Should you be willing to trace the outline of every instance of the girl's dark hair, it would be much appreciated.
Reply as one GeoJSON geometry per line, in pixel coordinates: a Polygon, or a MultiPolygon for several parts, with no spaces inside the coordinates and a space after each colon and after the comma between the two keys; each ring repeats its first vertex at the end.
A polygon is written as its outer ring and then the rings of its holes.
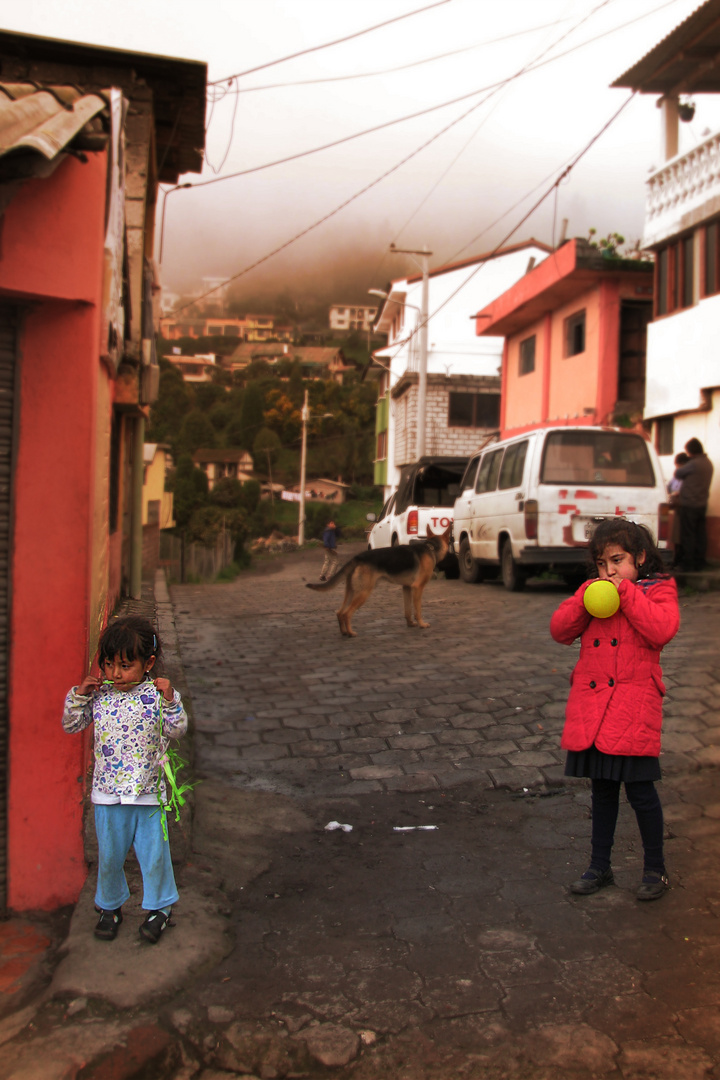
{"type": "Polygon", "coordinates": [[[649,530],[644,526],[620,517],[603,520],[596,528],[589,546],[589,555],[594,569],[596,569],[596,562],[608,545],[615,544],[632,555],[637,566],[639,579],[658,576],[667,576],[661,555],[649,530]],[[642,565],[638,564],[638,559],[644,551],[645,559],[642,565]]]}
{"type": "Polygon", "coordinates": [[[101,668],[107,659],[111,660],[118,655],[130,661],[139,660],[146,662],[152,656],[156,656],[156,664],[161,658],[162,648],[155,630],[148,620],[140,616],[122,616],[112,620],[101,634],[98,650],[98,663],[101,668]]]}

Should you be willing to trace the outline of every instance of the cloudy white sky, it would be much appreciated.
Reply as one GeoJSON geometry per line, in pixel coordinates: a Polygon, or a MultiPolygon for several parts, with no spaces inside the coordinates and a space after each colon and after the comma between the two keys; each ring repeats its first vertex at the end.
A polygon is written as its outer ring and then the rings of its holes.
{"type": "MultiPolygon", "coordinates": [[[[163,274],[170,287],[188,288],[203,274],[233,275],[352,197],[477,104],[477,108],[333,218],[246,279],[248,287],[272,274],[287,278],[317,264],[328,267],[358,260],[366,287],[381,285],[398,272],[398,259],[386,253],[390,243],[433,250],[432,266],[490,249],[502,241],[567,162],[603,127],[629,94],[608,85],[700,5],[695,0],[451,0],[352,40],[227,81],[237,74],[429,5],[433,0],[113,0],[29,0],[3,12],[5,29],[206,61],[217,100],[208,112],[207,159],[221,176],[276,160],[496,84],[541,61],[551,61],[501,87],[296,161],[206,187],[174,193],[167,205],[163,274]]],[[[616,230],[633,240],[642,234],[645,176],[659,159],[659,115],[652,97],[637,97],[622,113],[557,191],[512,237],[511,243],[532,236],[550,243],[568,217],[570,235],[616,230]]],[[[680,134],[687,145],[720,125],[720,110],[713,98],[698,98],[696,118],[680,134]]],[[[216,176],[208,163],[202,175],[182,178],[196,183],[216,176]]]]}

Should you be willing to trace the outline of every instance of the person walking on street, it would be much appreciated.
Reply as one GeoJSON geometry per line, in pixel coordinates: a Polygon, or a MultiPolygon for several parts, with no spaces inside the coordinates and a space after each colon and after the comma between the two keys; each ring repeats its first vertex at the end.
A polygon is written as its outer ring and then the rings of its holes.
{"type": "Polygon", "coordinates": [[[325,556],[320,577],[320,581],[325,581],[334,574],[337,568],[338,561],[337,546],[337,536],[336,523],[331,519],[327,524],[323,532],[322,541],[325,552],[325,556]]]}
{"type": "Polygon", "coordinates": [[[621,782],[636,816],[643,844],[643,877],[635,897],[642,902],[661,898],[669,886],[664,862],[662,806],[654,782],[662,778],[659,762],[663,688],[659,658],[662,648],[675,636],[680,623],[676,581],[664,572],[662,560],[649,532],[638,524],[619,517],[599,523],[589,547],[599,580],[615,587],[617,606],[613,614],[597,617],[587,611],[585,593],[596,581],[587,581],[555,611],[549,627],[554,640],[569,646],[580,637],[580,656],[573,672],[561,745],[567,752],[565,776],[591,778],[592,802],[591,854],[589,867],[570,887],[573,894],[588,895],[615,882],[610,862],[618,813],[621,782]]]}
{"type": "Polygon", "coordinates": [[[172,908],[178,897],[163,813],[167,798],[164,763],[169,739],[179,739],[187,730],[188,720],[180,696],[166,677],[152,677],[151,671],[161,655],[161,645],[150,622],[138,615],[114,619],[101,635],[98,652],[99,676],[88,675],[67,693],[62,720],[64,731],[75,734],[94,724],[94,765],[92,791],[98,847],[98,875],[95,902],[99,918],[93,934],[101,940],[114,940],[123,918],[121,907],[131,897],[123,867],[129,851],[133,846],[142,873],[143,907],[148,915],[138,929],[142,938],[155,945],[171,920],[172,908]]]}
{"type": "Polygon", "coordinates": [[[680,543],[682,555],[681,568],[686,571],[701,571],[706,563],[707,542],[706,525],[706,514],[710,488],[713,472],[713,465],[705,453],[701,442],[696,438],[691,438],[684,447],[690,459],[674,471],[674,478],[683,482],[677,497],[680,526],[680,543]]]}

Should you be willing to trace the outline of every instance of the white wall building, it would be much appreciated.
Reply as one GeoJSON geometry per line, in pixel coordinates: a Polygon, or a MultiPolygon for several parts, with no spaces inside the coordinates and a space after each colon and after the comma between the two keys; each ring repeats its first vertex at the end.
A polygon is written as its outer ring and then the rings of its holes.
{"type": "Polygon", "coordinates": [[[329,323],[330,329],[340,331],[360,331],[369,332],[377,315],[377,306],[371,306],[340,304],[335,304],[330,307],[329,314],[329,323]]]}
{"type": "MultiPolygon", "coordinates": [[[[544,259],[551,249],[538,241],[533,240],[431,270],[428,285],[428,394],[426,414],[426,455],[455,455],[461,445],[468,456],[499,423],[500,371],[504,338],[477,337],[473,315],[520,279],[530,267],[544,259]],[[475,399],[477,395],[491,395],[497,399],[498,421],[489,427],[492,416],[491,401],[475,399]],[[466,376],[481,377],[469,382],[466,376]]],[[[416,403],[420,350],[418,327],[422,298],[422,274],[392,281],[374,330],[388,335],[388,345],[374,353],[374,364],[381,368],[376,425],[375,483],[384,485],[386,498],[397,486],[401,466],[416,460],[416,403]]]]}
{"type": "Polygon", "coordinates": [[[695,116],[696,104],[680,98],[680,90],[705,95],[720,95],[720,70],[704,61],[709,53],[716,54],[718,47],[718,0],[709,0],[613,84],[659,96],[663,165],[653,170],[648,180],[643,246],[655,252],[654,321],[649,324],[647,338],[645,419],[652,422],[653,436],[667,480],[674,474],[674,456],[692,436],[699,439],[715,467],[708,508],[708,555],[720,559],[720,131],[704,131],[699,143],[693,131],[702,131],[709,111],[717,112],[720,98],[704,97],[697,109],[705,110],[704,117],[695,116]],[[680,128],[679,120],[694,120],[693,128],[680,128]]]}

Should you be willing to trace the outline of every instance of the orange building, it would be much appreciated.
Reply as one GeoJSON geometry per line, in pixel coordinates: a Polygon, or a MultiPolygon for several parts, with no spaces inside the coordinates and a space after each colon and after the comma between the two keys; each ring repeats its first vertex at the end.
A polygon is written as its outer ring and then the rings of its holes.
{"type": "Polygon", "coordinates": [[[152,327],[152,250],[157,182],[175,183],[181,173],[200,170],[204,137],[205,65],[0,32],[0,201],[3,211],[0,257],[0,791],[0,910],[50,909],[76,901],[86,876],[82,825],[88,742],[63,734],[60,721],[65,693],[89,671],[100,633],[123,590],[139,588],[142,554],[142,491],[144,424],[159,381],[152,327]],[[182,121],[177,121],[177,101],[183,101],[182,121]]]}
{"type": "Polygon", "coordinates": [[[646,326],[652,317],[653,263],[645,261],[605,256],[582,239],[571,239],[476,315],[476,334],[505,337],[501,390],[501,437],[548,423],[633,424],[642,417],[645,395],[646,326]]]}

